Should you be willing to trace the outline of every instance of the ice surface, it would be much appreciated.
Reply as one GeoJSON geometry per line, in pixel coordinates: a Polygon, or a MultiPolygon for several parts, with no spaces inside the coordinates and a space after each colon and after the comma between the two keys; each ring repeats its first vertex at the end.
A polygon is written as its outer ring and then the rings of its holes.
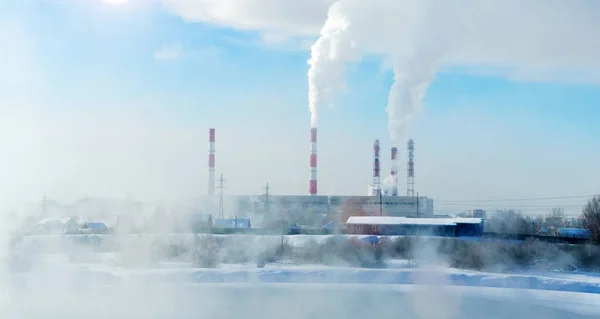
{"type": "Polygon", "coordinates": [[[598,295],[590,294],[463,287],[452,287],[340,284],[216,284],[167,285],[152,283],[142,284],[130,284],[71,288],[59,287],[46,287],[42,290],[24,290],[13,293],[9,302],[5,302],[0,309],[1,318],[112,318],[287,318],[379,318],[434,319],[459,318],[464,319],[499,318],[592,319],[600,315],[596,305],[600,302],[598,295]]]}
{"type": "MultiPolygon", "coordinates": [[[[559,319],[600,318],[600,274],[590,273],[525,272],[511,274],[478,272],[439,267],[416,267],[412,261],[402,260],[387,261],[386,268],[375,269],[292,264],[284,262],[267,264],[264,269],[252,264],[221,264],[215,269],[203,269],[184,262],[165,262],[153,264],[151,268],[126,268],[117,266],[118,252],[78,252],[76,260],[72,255],[57,253],[36,253],[29,255],[31,259],[23,262],[27,267],[17,264],[7,273],[0,274],[0,318],[87,318],[286,318],[384,318],[429,319],[532,318],[559,319]]],[[[311,240],[325,240],[325,236],[293,236],[293,245],[301,244],[311,240]]],[[[39,241],[47,244],[48,237],[39,241]]],[[[140,240],[148,240],[141,235],[140,240]]]]}

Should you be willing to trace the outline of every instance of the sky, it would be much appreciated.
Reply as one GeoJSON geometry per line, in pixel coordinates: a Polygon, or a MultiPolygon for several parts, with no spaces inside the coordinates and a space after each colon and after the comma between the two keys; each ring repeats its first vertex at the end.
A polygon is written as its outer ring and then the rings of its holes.
{"type": "MultiPolygon", "coordinates": [[[[216,128],[217,174],[224,174],[227,194],[260,194],[268,181],[274,194],[308,194],[310,119],[307,76],[310,50],[326,20],[331,0],[280,1],[206,0],[0,0],[0,197],[0,201],[8,206],[46,196],[67,202],[82,197],[134,198],[144,201],[171,198],[189,198],[207,193],[207,129],[216,128]]],[[[487,51],[456,57],[437,70],[407,137],[415,139],[415,187],[419,194],[436,199],[437,209],[450,212],[477,206],[490,209],[510,206],[534,213],[560,204],[569,212],[578,212],[587,195],[600,193],[599,146],[600,64],[590,57],[600,46],[592,35],[600,29],[600,23],[589,18],[596,2],[553,0],[546,11],[566,5],[569,21],[560,21],[541,29],[535,19],[523,19],[530,33],[509,30],[515,46],[528,46],[532,50],[490,57],[487,51]],[[551,201],[466,203],[462,201],[517,198],[578,197],[551,201]],[[549,42],[555,50],[533,50],[549,42]],[[527,67],[544,60],[544,68],[527,67]]],[[[372,142],[381,139],[384,176],[390,170],[386,106],[394,77],[384,56],[366,52],[360,62],[348,63],[343,90],[339,91],[332,106],[321,108],[319,119],[319,194],[365,194],[372,179],[372,142]]],[[[514,9],[516,21],[528,11],[514,9]]],[[[407,158],[402,144],[399,158],[407,158]]],[[[403,177],[400,192],[405,193],[403,177]]]]}

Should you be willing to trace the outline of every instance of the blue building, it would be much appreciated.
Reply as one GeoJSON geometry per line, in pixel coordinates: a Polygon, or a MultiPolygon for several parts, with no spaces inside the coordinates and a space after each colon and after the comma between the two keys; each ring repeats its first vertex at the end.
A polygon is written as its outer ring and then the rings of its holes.
{"type": "Polygon", "coordinates": [[[106,233],[108,232],[108,228],[106,224],[99,222],[87,222],[80,228],[84,231],[85,231],[93,233],[106,233]]]}

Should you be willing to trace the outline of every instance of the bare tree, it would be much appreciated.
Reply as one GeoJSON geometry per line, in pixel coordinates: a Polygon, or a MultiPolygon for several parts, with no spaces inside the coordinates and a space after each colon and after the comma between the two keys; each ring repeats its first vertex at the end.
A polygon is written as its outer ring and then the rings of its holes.
{"type": "Polygon", "coordinates": [[[528,235],[537,233],[538,227],[534,219],[529,216],[525,216],[522,212],[511,209],[501,211],[501,217],[493,220],[489,221],[486,227],[493,232],[497,232],[511,234],[515,234],[528,235]]]}
{"type": "Polygon", "coordinates": [[[564,216],[564,209],[563,209],[559,207],[554,207],[556,208],[553,208],[550,214],[546,217],[545,226],[558,228],[562,227],[564,216]]]}
{"type": "Polygon", "coordinates": [[[584,208],[582,217],[583,221],[583,227],[589,230],[591,234],[592,240],[595,244],[600,244],[600,196],[595,196],[589,200],[587,204],[584,208]]]}

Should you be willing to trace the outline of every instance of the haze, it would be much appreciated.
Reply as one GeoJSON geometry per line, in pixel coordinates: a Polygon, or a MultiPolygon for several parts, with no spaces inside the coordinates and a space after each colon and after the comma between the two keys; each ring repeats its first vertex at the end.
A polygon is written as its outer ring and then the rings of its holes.
{"type": "MultiPolygon", "coordinates": [[[[118,1],[121,5],[108,5],[100,1],[66,1],[2,1],[0,17],[0,70],[0,149],[3,159],[0,166],[2,202],[11,208],[47,196],[68,202],[84,196],[150,199],[191,197],[206,193],[206,133],[209,126],[217,128],[217,173],[225,174],[229,194],[259,194],[268,180],[277,194],[307,194],[309,123],[306,72],[311,43],[317,39],[332,1],[304,1],[300,4],[284,5],[277,1],[259,1],[250,5],[242,1],[118,1]]],[[[600,67],[592,54],[599,46],[593,31],[599,29],[591,13],[598,9],[595,1],[543,1],[544,11],[535,9],[543,2],[505,3],[492,13],[478,7],[498,22],[485,24],[472,36],[473,42],[445,58],[423,100],[423,106],[406,136],[416,139],[416,190],[438,200],[564,196],[594,194],[600,174],[593,166],[600,158],[596,145],[600,67]],[[484,34],[491,31],[500,42],[488,47],[484,34]],[[562,28],[565,21],[578,21],[562,28]]],[[[376,47],[365,47],[361,64],[349,64],[344,87],[332,100],[333,108],[322,108],[319,117],[319,187],[322,194],[364,194],[371,179],[371,143],[376,137],[382,140],[383,171],[389,171],[388,150],[391,145],[386,108],[393,77],[376,47]]],[[[401,142],[400,161],[406,156],[401,142]]]]}

